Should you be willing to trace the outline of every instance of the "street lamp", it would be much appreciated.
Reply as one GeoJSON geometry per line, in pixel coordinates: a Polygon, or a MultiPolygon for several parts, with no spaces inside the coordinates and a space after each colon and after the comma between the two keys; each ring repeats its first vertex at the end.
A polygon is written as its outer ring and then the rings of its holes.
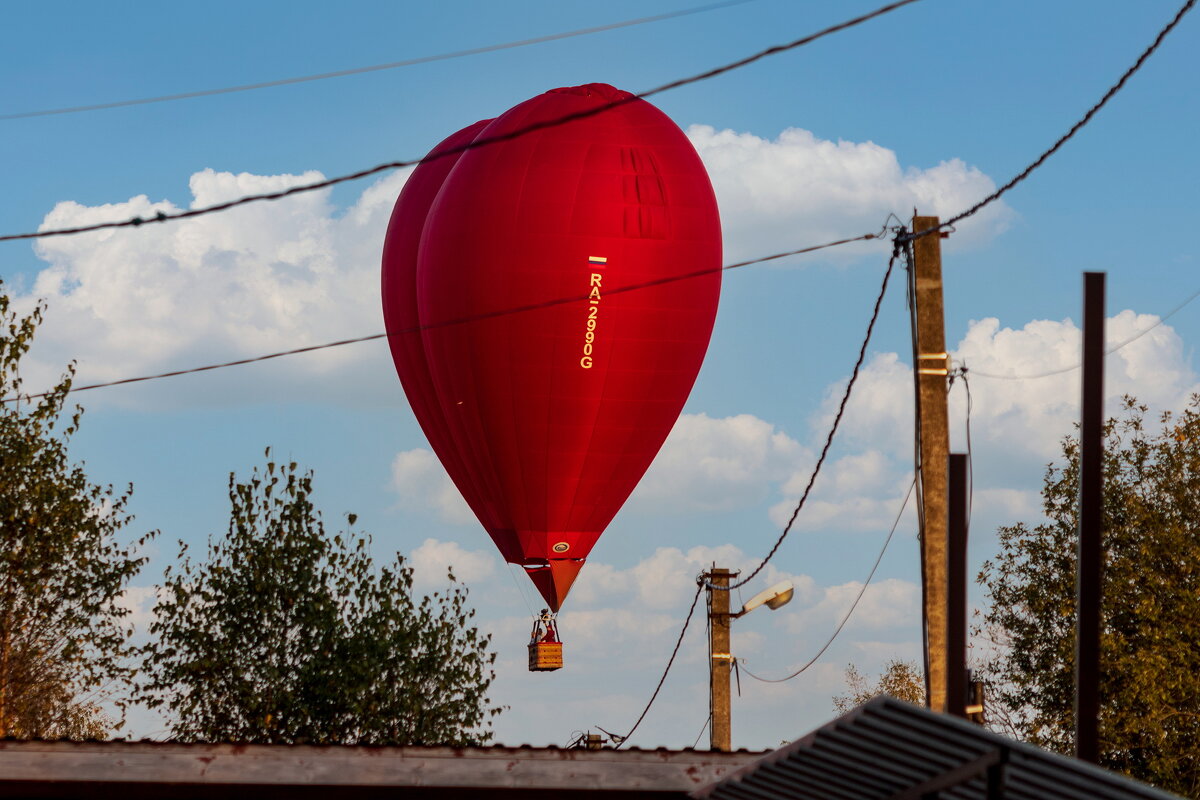
{"type": "Polygon", "coordinates": [[[773,610],[782,607],[794,597],[794,587],[790,579],[778,583],[755,595],[735,613],[730,613],[729,594],[728,585],[736,573],[715,567],[704,575],[708,588],[708,599],[710,639],[710,706],[712,714],[710,733],[710,749],[727,752],[731,749],[731,707],[730,674],[734,660],[730,650],[730,621],[764,605],[773,610]]]}
{"type": "Polygon", "coordinates": [[[743,616],[756,608],[765,604],[770,610],[776,610],[791,601],[794,595],[794,586],[791,580],[785,580],[766,589],[752,597],[738,612],[731,614],[732,619],[743,616]]]}

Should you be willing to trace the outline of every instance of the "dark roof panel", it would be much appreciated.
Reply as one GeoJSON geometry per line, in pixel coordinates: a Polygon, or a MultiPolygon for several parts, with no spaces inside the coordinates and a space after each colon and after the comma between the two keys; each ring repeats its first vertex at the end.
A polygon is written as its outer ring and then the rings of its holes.
{"type": "Polygon", "coordinates": [[[797,800],[813,798],[846,798],[850,800],[915,800],[932,795],[959,800],[986,800],[997,797],[1034,800],[1173,800],[1174,795],[1086,763],[1005,738],[969,722],[886,697],[879,697],[725,778],[692,794],[698,800],[797,800]]]}

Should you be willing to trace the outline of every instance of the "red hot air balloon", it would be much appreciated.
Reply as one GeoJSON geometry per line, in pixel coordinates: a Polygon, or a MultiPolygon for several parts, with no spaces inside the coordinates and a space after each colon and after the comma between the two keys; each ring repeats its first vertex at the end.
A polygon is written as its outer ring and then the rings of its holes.
{"type": "Polygon", "coordinates": [[[423,163],[413,172],[395,205],[383,252],[383,307],[393,355],[406,394],[433,449],[506,560],[523,566],[553,611],[558,610],[587,555],[657,454],[686,401],[707,349],[720,293],[721,238],[716,200],[703,165],[684,133],[653,105],[602,83],[553,90],[518,105],[499,117],[464,128],[434,148],[431,155],[475,142],[497,141],[423,163]],[[580,113],[598,112],[507,139],[517,130],[580,113]]]}

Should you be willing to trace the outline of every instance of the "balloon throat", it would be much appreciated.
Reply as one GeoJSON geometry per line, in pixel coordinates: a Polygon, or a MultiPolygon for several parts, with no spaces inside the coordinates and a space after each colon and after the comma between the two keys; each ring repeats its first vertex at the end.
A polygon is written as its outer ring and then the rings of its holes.
{"type": "Polygon", "coordinates": [[[585,560],[581,558],[554,558],[532,560],[522,565],[529,577],[543,597],[550,611],[558,612],[585,560]]]}

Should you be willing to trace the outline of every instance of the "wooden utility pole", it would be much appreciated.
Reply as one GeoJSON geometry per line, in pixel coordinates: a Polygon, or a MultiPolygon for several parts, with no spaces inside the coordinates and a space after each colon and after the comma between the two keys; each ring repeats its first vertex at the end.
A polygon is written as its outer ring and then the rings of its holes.
{"type": "MultiPolygon", "coordinates": [[[[707,588],[707,595],[710,635],[710,705],[712,716],[710,728],[710,750],[726,752],[731,752],[731,698],[730,675],[732,663],[730,627],[731,621],[729,591],[707,588]]],[[[728,587],[733,574],[729,569],[714,568],[704,576],[711,585],[719,587],[728,587]]]]}
{"type": "MultiPolygon", "coordinates": [[[[948,565],[947,472],[949,445],[947,398],[948,355],[945,344],[943,294],[940,243],[943,234],[936,232],[913,239],[912,299],[915,309],[917,409],[921,496],[924,523],[921,541],[924,613],[926,626],[927,701],[931,709],[942,712],[947,710],[947,660],[948,606],[947,569],[948,565]]],[[[938,217],[914,216],[912,226],[913,233],[938,228],[938,217]]]]}
{"type": "Polygon", "coordinates": [[[1103,424],[1105,321],[1105,272],[1085,272],[1082,341],[1082,357],[1079,493],[1077,584],[1076,689],[1075,707],[1076,727],[1076,758],[1093,763],[1099,762],[1098,728],[1100,701],[1099,691],[1103,547],[1102,536],[1103,476],[1103,424]]]}

